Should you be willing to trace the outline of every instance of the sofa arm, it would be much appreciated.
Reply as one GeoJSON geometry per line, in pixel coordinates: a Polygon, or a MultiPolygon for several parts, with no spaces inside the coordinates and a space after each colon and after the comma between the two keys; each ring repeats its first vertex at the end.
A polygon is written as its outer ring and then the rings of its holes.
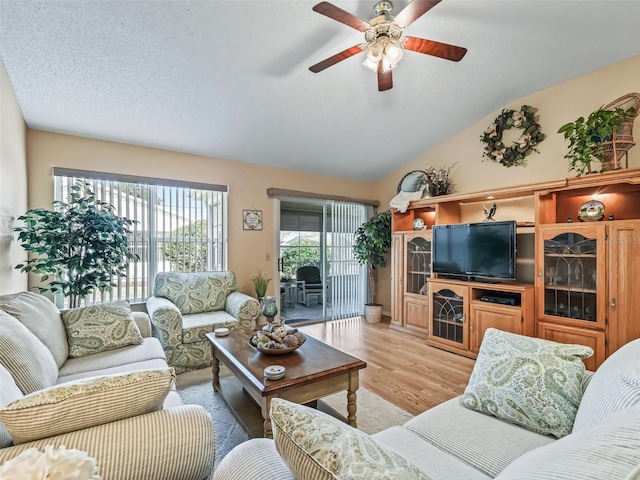
{"type": "Polygon", "coordinates": [[[276,450],[275,443],[272,439],[256,438],[242,443],[233,448],[222,460],[214,472],[212,480],[246,480],[250,479],[271,480],[297,480],[276,450]]]}
{"type": "Polygon", "coordinates": [[[237,291],[229,294],[226,299],[225,306],[225,311],[234,317],[238,319],[241,328],[251,328],[253,322],[257,319],[260,314],[260,303],[255,298],[237,291]]]}
{"type": "Polygon", "coordinates": [[[147,308],[153,328],[153,336],[157,338],[161,343],[164,349],[169,364],[173,366],[172,357],[177,347],[182,344],[182,336],[183,330],[182,319],[182,315],[177,307],[169,300],[165,298],[152,296],[147,301],[147,308]]]}
{"type": "Polygon", "coordinates": [[[148,315],[144,312],[139,312],[135,311],[131,313],[138,327],[143,338],[152,337],[152,332],[151,323],[148,315]]]}
{"type": "Polygon", "coordinates": [[[42,451],[45,445],[52,445],[56,448],[63,446],[69,449],[77,449],[86,452],[97,460],[100,475],[103,480],[135,479],[140,480],[201,480],[209,478],[213,469],[215,456],[215,434],[211,417],[203,407],[196,405],[187,405],[141,415],[102,425],[18,445],[0,449],[0,465],[30,448],[36,448],[42,451]]]}

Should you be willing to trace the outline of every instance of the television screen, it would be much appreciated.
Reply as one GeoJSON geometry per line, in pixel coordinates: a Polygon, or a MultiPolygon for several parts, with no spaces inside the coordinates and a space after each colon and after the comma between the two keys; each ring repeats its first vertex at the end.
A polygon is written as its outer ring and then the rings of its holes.
{"type": "Polygon", "coordinates": [[[516,279],[516,226],[515,221],[502,221],[492,222],[440,225],[434,225],[432,234],[433,272],[448,275],[495,278],[500,279],[516,279]]]}

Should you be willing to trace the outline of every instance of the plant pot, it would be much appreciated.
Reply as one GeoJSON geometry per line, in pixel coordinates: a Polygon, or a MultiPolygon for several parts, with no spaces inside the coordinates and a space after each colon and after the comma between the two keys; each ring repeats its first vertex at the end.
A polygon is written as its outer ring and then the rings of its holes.
{"type": "Polygon", "coordinates": [[[365,304],[365,318],[368,323],[380,323],[382,319],[383,306],[378,304],[365,304]]]}

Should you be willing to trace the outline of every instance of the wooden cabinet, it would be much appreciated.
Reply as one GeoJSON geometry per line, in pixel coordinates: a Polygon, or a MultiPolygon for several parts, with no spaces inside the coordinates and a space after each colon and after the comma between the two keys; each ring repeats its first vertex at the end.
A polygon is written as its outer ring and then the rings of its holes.
{"type": "Polygon", "coordinates": [[[497,305],[479,301],[472,301],[470,308],[470,350],[476,354],[478,353],[484,336],[485,331],[489,328],[493,328],[518,334],[524,334],[524,318],[520,307],[497,305]]]}
{"type": "Polygon", "coordinates": [[[533,285],[513,283],[507,284],[490,284],[452,280],[433,279],[429,281],[431,307],[431,316],[428,339],[430,344],[458,353],[475,358],[479,350],[486,328],[494,328],[518,334],[534,335],[534,316],[533,285]]]}
{"type": "Polygon", "coordinates": [[[393,243],[392,252],[392,327],[426,337],[428,344],[473,357],[477,354],[487,327],[568,343],[584,344],[594,349],[594,356],[585,362],[589,368],[596,368],[609,355],[626,343],[640,336],[640,191],[640,169],[628,169],[601,174],[471,193],[446,195],[412,202],[406,212],[392,212],[393,243]],[[518,227],[518,281],[493,284],[452,280],[431,274],[430,266],[413,264],[420,259],[430,262],[430,229],[437,224],[483,221],[482,204],[489,198],[498,205],[497,218],[503,220],[515,219],[518,227]],[[595,200],[605,205],[604,216],[598,221],[581,221],[580,213],[584,205],[595,200]],[[481,297],[505,296],[517,299],[516,305],[494,304],[481,297]],[[419,217],[429,230],[415,232],[410,229],[419,217]]]}
{"type": "Polygon", "coordinates": [[[402,234],[394,234],[392,240],[392,276],[398,280],[393,282],[394,294],[392,301],[392,316],[391,327],[426,337],[428,330],[429,306],[427,281],[431,276],[431,231],[426,230],[422,231],[410,232],[402,234]]]}
{"type": "Polygon", "coordinates": [[[605,358],[624,344],[640,336],[640,320],[636,317],[640,307],[640,299],[637,293],[640,280],[640,173],[636,170],[616,172],[580,179],[571,179],[565,188],[537,193],[537,203],[539,207],[536,229],[536,291],[538,315],[537,335],[554,341],[560,338],[571,339],[576,343],[587,345],[594,349],[594,356],[585,361],[589,368],[597,368],[605,358]],[[594,200],[601,202],[606,210],[601,221],[570,223],[566,220],[579,220],[579,211],[585,203],[594,200]]]}
{"type": "Polygon", "coordinates": [[[578,344],[591,347],[594,351],[594,355],[584,360],[586,368],[593,371],[605,360],[605,332],[603,331],[588,329],[557,323],[538,322],[538,337],[561,343],[578,344]]]}
{"type": "Polygon", "coordinates": [[[614,222],[609,226],[607,239],[608,249],[608,291],[607,306],[608,310],[607,341],[607,357],[623,345],[636,338],[640,338],[640,220],[614,222]]]}

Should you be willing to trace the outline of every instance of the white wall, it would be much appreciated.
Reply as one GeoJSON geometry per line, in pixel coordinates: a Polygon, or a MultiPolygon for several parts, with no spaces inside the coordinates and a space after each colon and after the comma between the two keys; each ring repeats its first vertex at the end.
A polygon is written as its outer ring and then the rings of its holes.
{"type": "Polygon", "coordinates": [[[14,269],[15,265],[26,259],[26,252],[17,244],[16,237],[12,230],[14,226],[16,217],[26,212],[27,208],[26,130],[26,126],[14,92],[10,83],[3,63],[0,60],[0,241],[0,294],[7,294],[27,290],[27,276],[14,269]]]}

